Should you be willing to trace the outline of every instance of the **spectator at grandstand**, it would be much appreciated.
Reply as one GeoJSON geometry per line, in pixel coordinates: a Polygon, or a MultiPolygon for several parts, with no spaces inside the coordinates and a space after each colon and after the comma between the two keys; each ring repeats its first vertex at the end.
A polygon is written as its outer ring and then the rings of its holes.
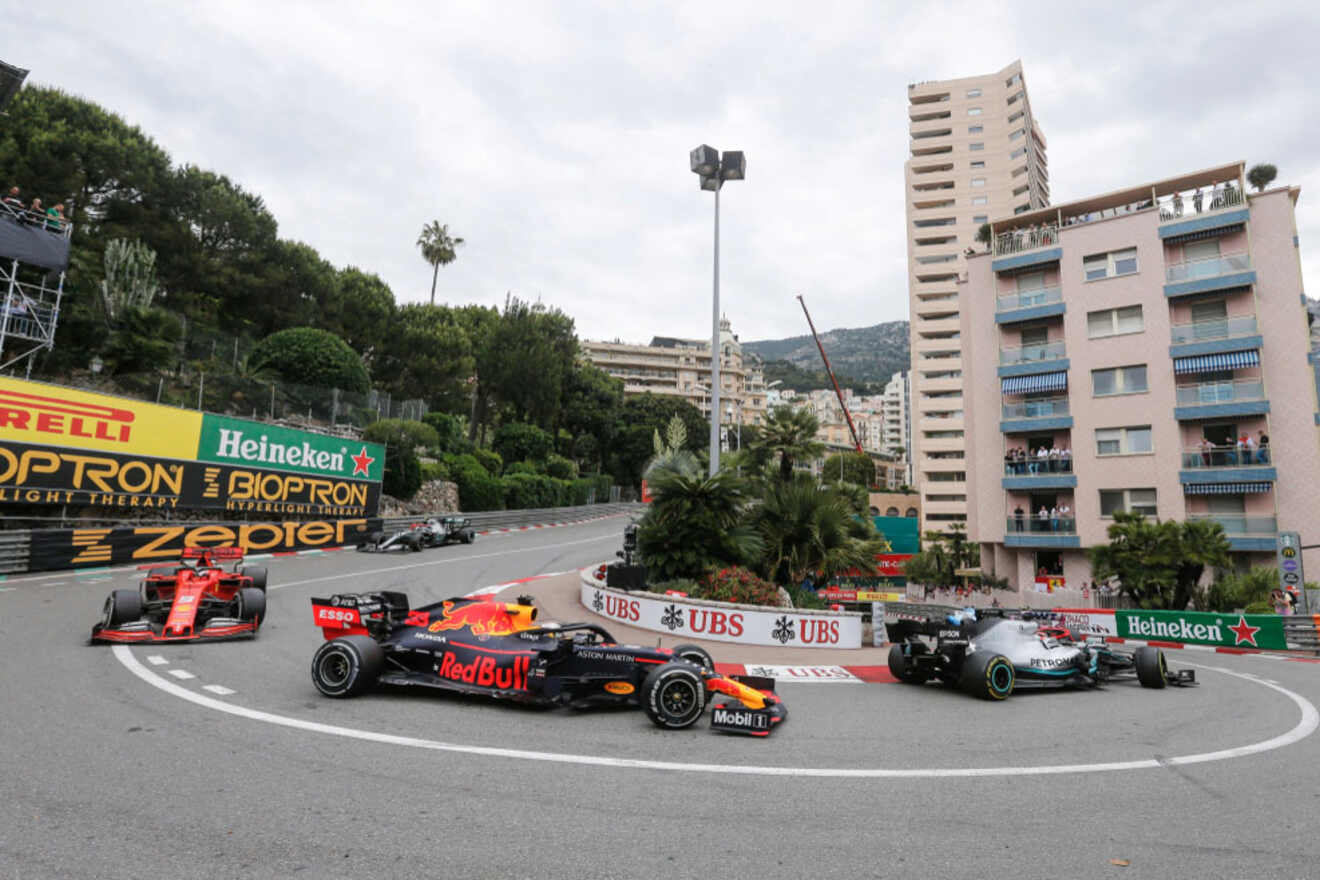
{"type": "Polygon", "coordinates": [[[21,198],[19,186],[12,186],[3,200],[7,213],[11,214],[18,219],[22,219],[24,215],[24,207],[21,198]]]}
{"type": "Polygon", "coordinates": [[[27,212],[27,218],[28,222],[40,225],[43,221],[45,212],[40,198],[34,198],[27,212]]]}

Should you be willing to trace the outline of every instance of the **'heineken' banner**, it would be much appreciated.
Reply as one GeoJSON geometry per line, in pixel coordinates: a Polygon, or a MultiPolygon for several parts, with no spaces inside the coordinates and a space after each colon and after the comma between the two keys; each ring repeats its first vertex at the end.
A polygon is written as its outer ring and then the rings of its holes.
{"type": "Polygon", "coordinates": [[[236,524],[192,524],[47,530],[32,531],[28,571],[37,571],[99,566],[177,561],[185,547],[241,547],[250,553],[282,552],[357,544],[382,527],[380,519],[361,518],[337,520],[264,522],[236,524]]]}
{"type": "Polygon", "coordinates": [[[1118,609],[1115,613],[1117,633],[1119,637],[1151,641],[1160,641],[1217,646],[1282,650],[1288,647],[1284,635],[1283,618],[1273,615],[1254,615],[1184,611],[1180,612],[1136,609],[1118,609]]]}
{"type": "Polygon", "coordinates": [[[225,464],[285,470],[331,478],[358,479],[379,482],[383,477],[384,448],[378,444],[351,440],[207,413],[203,415],[197,453],[198,460],[225,464]]]}

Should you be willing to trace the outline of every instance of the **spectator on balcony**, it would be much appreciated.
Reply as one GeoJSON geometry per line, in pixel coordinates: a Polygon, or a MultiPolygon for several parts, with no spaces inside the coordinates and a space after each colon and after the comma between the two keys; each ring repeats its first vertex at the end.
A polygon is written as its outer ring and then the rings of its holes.
{"type": "Polygon", "coordinates": [[[1056,533],[1059,531],[1060,521],[1060,512],[1057,506],[1051,508],[1049,512],[1050,522],[1050,531],[1056,533]]]}
{"type": "Polygon", "coordinates": [[[1256,456],[1256,462],[1264,464],[1269,462],[1269,436],[1262,430],[1260,430],[1256,456]]]}
{"type": "Polygon", "coordinates": [[[1195,192],[1192,199],[1194,207],[1196,213],[1200,213],[1202,211],[1203,199],[1203,192],[1201,187],[1198,187],[1195,192]]]}
{"type": "Polygon", "coordinates": [[[1211,197],[1210,210],[1214,210],[1223,206],[1224,202],[1224,193],[1223,189],[1220,185],[1216,185],[1213,190],[1211,197]]]}
{"type": "Polygon", "coordinates": [[[1249,462],[1249,458],[1247,458],[1247,440],[1248,438],[1246,434],[1241,434],[1237,440],[1235,446],[1235,452],[1232,458],[1231,464],[1235,466],[1249,462]]]}
{"type": "Polygon", "coordinates": [[[1180,193],[1174,193],[1172,201],[1173,211],[1175,217],[1181,217],[1183,212],[1183,201],[1180,193]]]}
{"type": "Polygon", "coordinates": [[[12,186],[3,201],[4,205],[15,218],[21,220],[24,216],[24,207],[21,198],[19,186],[12,186]]]}
{"type": "Polygon", "coordinates": [[[1208,438],[1203,436],[1200,442],[1199,447],[1202,464],[1207,467],[1211,466],[1214,448],[1214,444],[1208,438]]]}
{"type": "Polygon", "coordinates": [[[1025,514],[1020,504],[1014,509],[1014,519],[1015,531],[1020,533],[1024,531],[1025,514]]]}
{"type": "Polygon", "coordinates": [[[1075,529],[1073,523],[1072,512],[1070,507],[1064,502],[1059,505],[1059,515],[1060,527],[1062,531],[1072,533],[1075,529]]]}
{"type": "Polygon", "coordinates": [[[1072,456],[1071,449],[1066,446],[1060,450],[1060,458],[1061,470],[1065,473],[1071,473],[1071,462],[1072,456]]]}
{"type": "Polygon", "coordinates": [[[28,222],[39,225],[43,222],[45,212],[40,198],[34,198],[27,212],[27,218],[28,222]]]}
{"type": "Polygon", "coordinates": [[[1049,451],[1045,446],[1040,446],[1036,452],[1036,459],[1034,473],[1041,473],[1046,472],[1049,462],[1049,451]]]}
{"type": "Polygon", "coordinates": [[[1242,460],[1242,464],[1249,464],[1257,459],[1257,445],[1255,439],[1248,434],[1243,436],[1244,448],[1244,455],[1242,460]]]}
{"type": "Polygon", "coordinates": [[[1037,515],[1038,525],[1038,530],[1042,532],[1048,531],[1050,519],[1050,512],[1043,504],[1037,515]]]}

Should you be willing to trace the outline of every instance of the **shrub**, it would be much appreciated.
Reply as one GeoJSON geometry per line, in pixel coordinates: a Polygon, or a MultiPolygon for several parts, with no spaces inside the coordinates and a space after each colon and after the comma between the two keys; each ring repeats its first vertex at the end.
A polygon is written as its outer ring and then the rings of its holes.
{"type": "Polygon", "coordinates": [[[402,500],[410,499],[422,485],[422,472],[417,456],[410,446],[391,445],[386,447],[382,491],[386,494],[402,500]]]}
{"type": "Polygon", "coordinates": [[[502,478],[501,483],[504,501],[506,509],[532,509],[555,506],[553,500],[554,488],[549,477],[539,474],[516,473],[502,478]]]}
{"type": "Polygon", "coordinates": [[[446,452],[461,453],[471,451],[471,445],[464,435],[463,430],[463,423],[460,418],[451,414],[442,412],[430,412],[423,416],[422,421],[435,430],[437,437],[435,448],[442,453],[446,452]]]}
{"type": "Polygon", "coordinates": [[[571,500],[567,506],[586,506],[589,502],[590,494],[595,482],[592,478],[579,478],[571,481],[571,500]]]}
{"type": "Polygon", "coordinates": [[[554,507],[565,507],[573,505],[574,490],[573,481],[549,477],[553,491],[552,500],[545,506],[554,507]]]}
{"type": "Polygon", "coordinates": [[[475,449],[472,454],[482,466],[493,476],[499,477],[503,469],[503,459],[499,454],[491,450],[485,449],[475,449]]]}
{"type": "Polygon", "coordinates": [[[504,461],[545,460],[553,450],[553,441],[548,433],[533,425],[513,422],[501,425],[495,434],[492,444],[492,449],[499,453],[504,461]]]}
{"type": "Polygon", "coordinates": [[[248,369],[254,372],[265,369],[274,371],[287,382],[325,388],[336,388],[365,395],[370,389],[369,374],[360,357],[344,340],[329,332],[309,327],[298,327],[279,331],[264,338],[255,346],[248,359],[248,369]]]}
{"type": "Polygon", "coordinates": [[[709,571],[702,575],[696,583],[696,589],[689,594],[695,598],[702,598],[735,603],[768,606],[777,606],[779,601],[778,587],[741,566],[730,566],[709,571]]]}
{"type": "Polygon", "coordinates": [[[509,464],[504,467],[503,474],[507,476],[515,474],[538,474],[542,472],[534,462],[526,461],[517,461],[509,464]]]}
{"type": "Polygon", "coordinates": [[[432,448],[437,446],[437,436],[434,428],[422,422],[410,420],[394,419],[381,419],[369,424],[362,434],[365,440],[382,443],[388,446],[405,446],[414,451],[419,447],[432,448]]]}
{"type": "Polygon", "coordinates": [[[544,467],[546,473],[550,476],[558,479],[571,480],[577,476],[577,467],[575,463],[566,457],[551,453],[545,460],[544,467]]]}
{"type": "Polygon", "coordinates": [[[444,460],[452,479],[458,486],[460,506],[464,512],[471,512],[502,509],[503,493],[500,479],[493,476],[483,467],[472,454],[445,456],[444,460]]]}
{"type": "Polygon", "coordinates": [[[829,604],[814,591],[799,586],[786,589],[795,608],[814,609],[825,609],[829,604]]]}
{"type": "Polygon", "coordinates": [[[422,482],[430,482],[438,480],[449,481],[450,475],[448,467],[442,462],[423,462],[421,465],[421,474],[422,482]]]}
{"type": "Polygon", "coordinates": [[[691,579],[679,578],[647,584],[646,589],[650,592],[662,594],[670,590],[685,593],[692,597],[699,589],[697,582],[691,579]]]}

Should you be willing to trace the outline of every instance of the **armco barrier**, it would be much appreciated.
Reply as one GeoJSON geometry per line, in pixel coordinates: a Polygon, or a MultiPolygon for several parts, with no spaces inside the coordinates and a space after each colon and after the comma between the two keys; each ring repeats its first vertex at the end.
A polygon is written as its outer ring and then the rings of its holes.
{"type": "Polygon", "coordinates": [[[471,518],[473,527],[479,531],[537,525],[631,513],[641,514],[647,507],[639,503],[616,503],[557,508],[466,513],[439,513],[385,518],[383,522],[386,529],[402,528],[432,516],[461,515],[471,518]]]}
{"type": "Polygon", "coordinates": [[[30,531],[16,531],[0,532],[0,573],[16,573],[28,571],[30,548],[30,531]]]}
{"type": "Polygon", "coordinates": [[[580,572],[580,599],[583,606],[598,615],[623,624],[668,635],[678,640],[698,639],[775,647],[855,649],[862,647],[862,614],[858,612],[840,612],[786,608],[771,608],[608,588],[594,578],[592,568],[580,572]]]}

